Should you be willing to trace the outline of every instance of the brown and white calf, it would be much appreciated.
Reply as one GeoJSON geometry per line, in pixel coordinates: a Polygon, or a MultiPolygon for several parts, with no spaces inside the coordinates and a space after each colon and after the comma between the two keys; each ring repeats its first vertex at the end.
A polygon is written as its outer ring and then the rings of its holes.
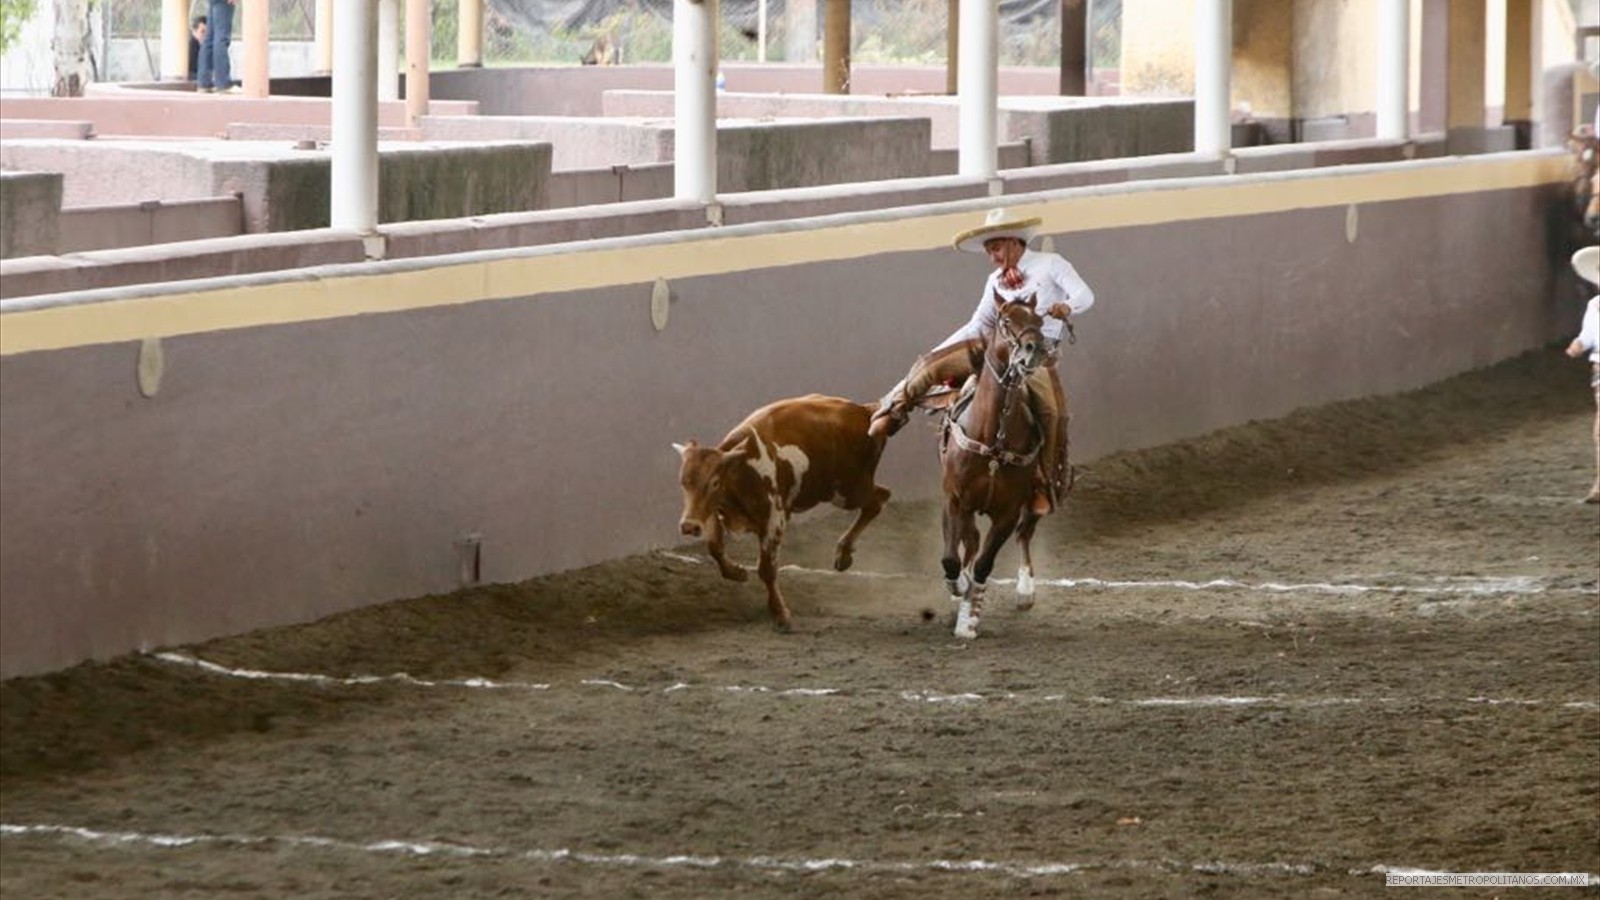
{"type": "Polygon", "coordinates": [[[845,510],[860,510],[857,519],[838,542],[834,566],[840,572],[851,566],[854,541],[890,498],[890,491],[875,484],[875,474],[884,444],[867,433],[873,407],[838,398],[815,394],[777,401],[753,412],[712,449],[692,442],[673,445],[681,457],[680,481],[685,501],[679,529],[684,536],[706,536],[707,549],[725,579],[744,581],[748,571],[728,560],[723,549],[726,531],[757,534],[760,542],[759,575],[767,588],[769,610],[778,631],[789,631],[791,615],[776,585],[776,556],[791,516],[827,501],[845,510]]]}

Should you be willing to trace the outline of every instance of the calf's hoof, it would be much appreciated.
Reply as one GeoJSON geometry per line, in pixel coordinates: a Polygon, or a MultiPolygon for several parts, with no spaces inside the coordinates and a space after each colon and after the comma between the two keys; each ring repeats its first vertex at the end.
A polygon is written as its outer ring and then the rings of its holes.
{"type": "Polygon", "coordinates": [[[744,582],[748,580],[749,574],[748,570],[743,567],[737,566],[729,566],[720,570],[721,574],[725,579],[737,582],[744,582]]]}
{"type": "Polygon", "coordinates": [[[790,619],[786,618],[776,619],[773,622],[774,631],[780,634],[788,634],[792,633],[792,624],[790,619]]]}
{"type": "Polygon", "coordinates": [[[842,572],[847,570],[853,565],[853,552],[851,548],[843,546],[837,548],[834,564],[835,570],[842,572]]]}

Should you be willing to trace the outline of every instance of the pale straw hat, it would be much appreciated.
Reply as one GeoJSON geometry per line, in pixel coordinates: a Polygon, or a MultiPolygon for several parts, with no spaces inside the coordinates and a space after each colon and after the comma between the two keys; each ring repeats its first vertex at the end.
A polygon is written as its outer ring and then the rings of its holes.
{"type": "Polygon", "coordinates": [[[1003,208],[990,210],[983,225],[960,233],[952,241],[956,249],[966,252],[984,253],[984,242],[998,238],[1016,238],[1022,240],[1025,244],[1033,238],[1042,224],[1042,218],[1017,218],[1012,216],[1003,208]]]}
{"type": "Polygon", "coordinates": [[[1571,263],[1574,270],[1580,277],[1595,285],[1600,285],[1600,246],[1590,246],[1578,250],[1571,258],[1571,263]]]}

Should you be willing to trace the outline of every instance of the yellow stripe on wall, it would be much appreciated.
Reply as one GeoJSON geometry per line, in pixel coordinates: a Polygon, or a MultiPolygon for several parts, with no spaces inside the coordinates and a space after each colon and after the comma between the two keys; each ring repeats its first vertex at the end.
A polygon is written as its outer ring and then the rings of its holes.
{"type": "MultiPolygon", "coordinates": [[[[564,248],[559,254],[533,248],[524,256],[476,258],[424,268],[415,267],[268,282],[259,275],[236,287],[196,291],[175,283],[174,293],[0,312],[0,356],[55,349],[409,310],[700,276],[948,247],[951,236],[977,223],[974,212],[964,211],[741,235],[720,235],[712,229],[645,245],[564,248]]],[[[1182,183],[1144,182],[1099,189],[1080,189],[1037,202],[1017,204],[1002,196],[994,200],[1023,216],[1043,216],[1050,234],[1274,213],[1292,210],[1533,187],[1566,179],[1566,158],[1553,154],[1529,154],[1391,167],[1362,171],[1336,170],[1274,178],[1220,178],[1182,183]]]]}

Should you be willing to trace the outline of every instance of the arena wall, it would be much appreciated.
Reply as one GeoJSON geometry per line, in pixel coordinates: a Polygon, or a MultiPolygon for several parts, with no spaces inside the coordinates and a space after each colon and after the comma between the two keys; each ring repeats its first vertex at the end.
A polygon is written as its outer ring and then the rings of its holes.
{"type": "MultiPolygon", "coordinates": [[[[948,249],[949,238],[998,204],[1046,218],[1049,242],[1073,259],[1098,295],[1064,361],[1077,459],[1171,441],[1310,405],[1415,387],[1543,345],[1572,325],[1563,255],[1549,228],[1566,161],[1557,153],[1522,153],[1291,173],[1120,184],[666,234],[7,301],[0,314],[0,676],[42,672],[85,660],[317,618],[355,607],[460,587],[473,539],[483,581],[512,581],[678,543],[675,440],[715,441],[750,409],[776,398],[815,391],[871,400],[970,313],[986,262],[948,249]],[[663,281],[670,301],[651,302],[663,281]]],[[[917,424],[892,443],[880,476],[904,501],[936,491],[931,431],[917,424]]]]}
{"type": "MultiPolygon", "coordinates": [[[[474,102],[482,115],[602,116],[605,92],[613,90],[672,91],[676,72],[671,64],[572,67],[490,67],[441,70],[430,72],[430,99],[474,102]]],[[[720,65],[728,92],[814,94],[824,91],[822,71],[820,64],[749,63],[725,61],[720,65]]],[[[946,67],[866,64],[856,63],[850,70],[852,96],[934,94],[946,94],[946,67]]],[[[1059,71],[1053,68],[1001,66],[998,72],[998,91],[1003,95],[1059,95],[1059,71]]],[[[327,78],[300,79],[296,89],[327,96],[327,78]]],[[[1112,91],[1103,72],[1097,72],[1096,95],[1112,91]]]]}
{"type": "MultiPolygon", "coordinates": [[[[241,95],[201,94],[186,90],[151,90],[138,86],[93,84],[87,97],[0,97],[0,120],[6,120],[9,139],[10,120],[88,122],[97,137],[215,137],[237,123],[332,126],[332,104],[328,98],[284,97],[253,98],[241,95]]],[[[377,103],[379,126],[403,127],[408,119],[404,102],[384,101],[377,103]]],[[[430,102],[429,111],[437,115],[472,115],[479,112],[475,104],[441,99],[430,102]]],[[[16,136],[30,136],[43,126],[33,124],[16,136]]],[[[86,134],[54,135],[84,137],[86,134]]]]}
{"type": "MultiPolygon", "coordinates": [[[[223,141],[192,144],[157,141],[0,141],[0,166],[61,172],[63,179],[62,203],[68,207],[240,196],[245,232],[276,232],[327,227],[329,221],[332,153],[325,148],[302,149],[276,141],[223,141]]],[[[387,222],[495,213],[540,208],[545,202],[552,150],[548,143],[470,143],[452,144],[398,143],[379,147],[379,220],[387,222]]]]}

